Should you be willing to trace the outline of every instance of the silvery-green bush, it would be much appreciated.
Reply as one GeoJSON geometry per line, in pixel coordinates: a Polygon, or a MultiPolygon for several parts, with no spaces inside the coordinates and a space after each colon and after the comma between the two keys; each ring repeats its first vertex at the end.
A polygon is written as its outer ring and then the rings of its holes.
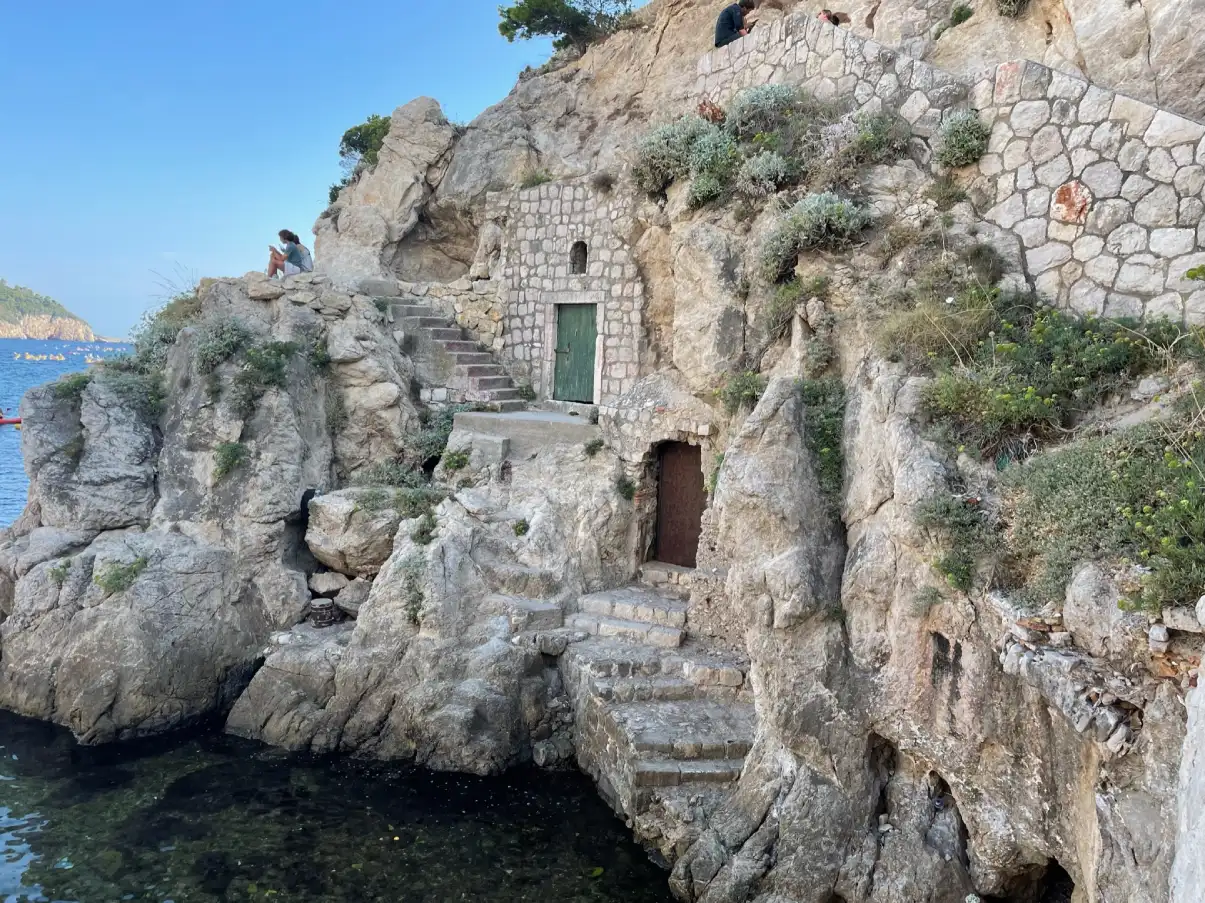
{"type": "Polygon", "coordinates": [[[726,125],[734,134],[748,138],[760,133],[771,132],[783,122],[800,102],[801,94],[797,88],[783,85],[760,85],[743,90],[736,95],[727,112],[726,125]]]}
{"type": "Polygon", "coordinates": [[[996,0],[998,10],[1001,15],[1008,17],[1015,17],[1019,16],[1026,6],[1027,0],[996,0]]]}
{"type": "Polygon", "coordinates": [[[939,132],[940,144],[936,154],[937,161],[944,166],[952,168],[966,166],[978,161],[987,151],[991,130],[974,112],[962,112],[954,115],[943,123],[939,132]]]}
{"type": "Polygon", "coordinates": [[[713,172],[705,172],[693,178],[691,182],[688,194],[688,199],[691,206],[697,208],[702,207],[724,195],[726,188],[726,183],[713,172]]]}
{"type": "Polygon", "coordinates": [[[764,151],[754,156],[746,159],[736,177],[735,190],[740,194],[750,198],[765,197],[772,195],[789,179],[790,167],[787,160],[778,153],[771,151],[764,151]]]}
{"type": "Polygon", "coordinates": [[[830,192],[809,195],[797,203],[785,214],[763,243],[761,258],[763,274],[768,281],[775,282],[792,269],[800,251],[816,248],[834,248],[844,246],[870,222],[871,217],[865,209],[830,192]]]}
{"type": "Polygon", "coordinates": [[[700,133],[693,142],[689,155],[689,166],[691,174],[696,177],[705,174],[709,174],[725,182],[725,174],[729,178],[739,159],[739,148],[734,138],[718,126],[709,124],[709,129],[700,133]]]}
{"type": "Polygon", "coordinates": [[[687,115],[673,122],[656,127],[640,139],[637,145],[634,177],[639,188],[650,193],[661,193],[678,178],[683,178],[690,174],[691,151],[699,136],[718,128],[697,115],[687,115]]]}

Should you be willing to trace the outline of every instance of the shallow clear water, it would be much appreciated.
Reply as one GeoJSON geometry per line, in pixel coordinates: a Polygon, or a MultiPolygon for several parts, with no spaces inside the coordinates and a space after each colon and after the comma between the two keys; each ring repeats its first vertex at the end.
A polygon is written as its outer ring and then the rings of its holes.
{"type": "Polygon", "coordinates": [[[651,863],[581,774],[523,771],[492,779],[442,775],[415,769],[303,761],[218,734],[103,749],[79,748],[65,731],[0,713],[0,899],[6,903],[145,901],[184,903],[327,901],[413,903],[471,900],[510,901],[609,901],[667,903],[666,874],[651,863]]]}
{"type": "MultiPolygon", "coordinates": [[[[16,417],[21,397],[28,389],[40,384],[53,381],[68,373],[83,370],[87,367],[86,356],[109,357],[130,351],[128,346],[106,344],[0,339],[0,408],[8,412],[7,416],[16,417]],[[64,361],[51,360],[49,356],[62,354],[64,361]],[[27,360],[26,353],[35,358],[46,356],[46,360],[27,360]]],[[[25,505],[28,486],[20,453],[20,432],[10,426],[0,426],[0,527],[7,526],[19,516],[25,505]]]]}

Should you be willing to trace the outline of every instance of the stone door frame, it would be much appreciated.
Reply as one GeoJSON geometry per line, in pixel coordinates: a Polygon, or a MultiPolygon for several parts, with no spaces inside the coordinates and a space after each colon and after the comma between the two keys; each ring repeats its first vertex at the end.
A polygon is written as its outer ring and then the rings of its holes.
{"type": "Polygon", "coordinates": [[[541,296],[544,318],[543,364],[537,390],[539,398],[543,400],[552,400],[554,392],[558,324],[557,305],[592,304],[596,306],[596,339],[592,403],[596,405],[601,403],[605,342],[605,292],[596,290],[586,291],[545,291],[541,296]]]}

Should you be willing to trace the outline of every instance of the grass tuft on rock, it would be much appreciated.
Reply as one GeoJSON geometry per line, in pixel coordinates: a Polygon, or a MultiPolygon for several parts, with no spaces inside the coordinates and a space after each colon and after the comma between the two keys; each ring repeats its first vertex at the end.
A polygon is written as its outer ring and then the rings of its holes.
{"type": "Polygon", "coordinates": [[[241,442],[223,442],[215,449],[215,465],[213,474],[215,481],[220,481],[243,465],[246,461],[249,453],[247,447],[241,442]]]}
{"type": "Polygon", "coordinates": [[[980,119],[977,113],[968,111],[954,114],[943,123],[939,131],[938,149],[935,156],[938,163],[949,168],[956,168],[970,165],[977,162],[987,151],[991,130],[989,126],[980,119]]]}
{"type": "Polygon", "coordinates": [[[844,488],[844,466],[843,443],[846,396],[842,382],[838,378],[800,379],[798,386],[804,410],[805,443],[812,454],[822,495],[833,512],[839,512],[844,488]]]}
{"type": "Polygon", "coordinates": [[[745,407],[753,408],[767,389],[767,379],[754,371],[744,371],[730,376],[723,385],[715,393],[723,404],[725,409],[730,415],[734,415],[745,407]]]}
{"type": "Polygon", "coordinates": [[[144,557],[140,557],[128,564],[113,564],[94,575],[94,582],[108,595],[112,595],[126,591],[135,583],[139,575],[145,571],[148,565],[148,560],[144,557]]]}

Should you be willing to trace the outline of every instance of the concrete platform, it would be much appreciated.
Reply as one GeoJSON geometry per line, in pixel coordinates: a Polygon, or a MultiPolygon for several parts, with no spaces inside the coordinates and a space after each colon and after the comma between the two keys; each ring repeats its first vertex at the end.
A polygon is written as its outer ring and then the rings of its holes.
{"type": "MultiPolygon", "coordinates": [[[[493,437],[506,441],[505,457],[515,460],[525,459],[554,444],[583,445],[602,436],[600,429],[585,418],[561,413],[529,410],[506,413],[466,412],[455,415],[453,433],[470,434],[493,437]]],[[[459,447],[467,442],[450,441],[450,446],[459,447]]]]}

